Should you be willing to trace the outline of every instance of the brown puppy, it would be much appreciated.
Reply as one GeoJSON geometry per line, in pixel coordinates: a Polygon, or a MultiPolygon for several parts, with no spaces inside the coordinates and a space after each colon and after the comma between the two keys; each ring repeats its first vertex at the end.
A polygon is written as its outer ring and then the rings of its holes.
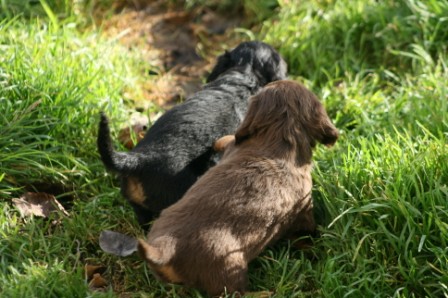
{"type": "Polygon", "coordinates": [[[317,142],[330,146],[338,139],[338,132],[328,117],[324,108],[313,93],[293,81],[277,81],[268,85],[257,95],[252,97],[246,117],[236,132],[235,139],[227,136],[216,142],[215,148],[226,148],[221,162],[203,175],[189,190],[180,201],[163,211],[149,232],[147,242],[140,240],[138,249],[159,278],[168,282],[181,283],[203,289],[210,295],[219,295],[224,292],[244,292],[246,288],[248,262],[255,258],[266,246],[291,230],[313,231],[315,226],[312,210],[311,188],[312,150],[317,142]]]}

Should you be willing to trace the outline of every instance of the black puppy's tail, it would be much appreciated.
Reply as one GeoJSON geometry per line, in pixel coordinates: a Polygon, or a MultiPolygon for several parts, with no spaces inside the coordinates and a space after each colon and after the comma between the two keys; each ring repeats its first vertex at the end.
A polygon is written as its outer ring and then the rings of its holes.
{"type": "Polygon", "coordinates": [[[132,152],[117,152],[114,148],[112,139],[110,135],[109,121],[106,115],[101,111],[101,116],[98,133],[97,144],[100,155],[103,162],[106,167],[110,170],[112,170],[121,174],[130,174],[137,171],[144,165],[146,158],[142,155],[138,153],[132,152]]]}

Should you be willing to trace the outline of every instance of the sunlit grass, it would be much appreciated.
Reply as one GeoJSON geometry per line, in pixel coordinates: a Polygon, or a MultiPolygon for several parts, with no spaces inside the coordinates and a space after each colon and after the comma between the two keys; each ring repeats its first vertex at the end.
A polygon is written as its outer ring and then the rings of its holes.
{"type": "Polygon", "coordinates": [[[98,254],[97,238],[102,230],[115,228],[132,233],[141,233],[136,227],[131,211],[124,205],[110,176],[106,175],[102,164],[98,157],[95,138],[100,110],[104,110],[118,121],[122,121],[127,114],[126,101],[122,94],[138,94],[138,89],[135,85],[139,68],[134,66],[139,56],[130,56],[129,52],[114,42],[105,40],[96,32],[79,33],[75,23],[68,22],[54,26],[43,20],[25,20],[18,18],[4,20],[0,22],[0,148],[0,204],[2,212],[0,219],[1,230],[0,245],[0,288],[2,297],[86,297],[90,292],[84,280],[83,268],[86,263],[100,263],[102,254],[98,254]],[[26,191],[44,191],[48,189],[57,189],[56,195],[69,209],[70,216],[56,223],[51,220],[38,218],[21,219],[18,212],[12,207],[11,199],[26,191]]]}
{"type": "Polygon", "coordinates": [[[387,73],[418,72],[420,67],[415,68],[416,57],[425,59],[425,63],[438,59],[440,54],[446,52],[447,46],[445,42],[448,36],[447,21],[448,1],[415,1],[411,0],[401,1],[346,1],[280,1],[282,8],[277,17],[267,22],[263,32],[267,41],[277,46],[288,60],[291,72],[304,77],[319,85],[331,80],[340,80],[347,76],[362,73],[389,71],[387,73]]]}

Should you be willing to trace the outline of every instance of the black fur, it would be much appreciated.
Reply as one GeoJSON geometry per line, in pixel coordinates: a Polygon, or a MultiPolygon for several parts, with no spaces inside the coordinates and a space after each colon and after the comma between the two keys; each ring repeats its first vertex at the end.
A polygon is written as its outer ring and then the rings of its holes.
{"type": "Polygon", "coordinates": [[[130,152],[118,152],[113,149],[107,117],[102,113],[98,137],[98,148],[103,162],[107,168],[120,174],[122,178],[122,192],[132,205],[142,226],[148,223],[162,210],[179,200],[189,188],[207,169],[216,164],[219,157],[212,149],[214,141],[225,135],[233,134],[245,115],[249,97],[269,82],[286,78],[287,73],[286,64],[278,53],[270,46],[261,42],[244,42],[233,50],[220,56],[217,63],[202,90],[194,94],[183,103],[174,107],[157,120],[147,132],[143,140],[130,152]],[[129,195],[130,181],[138,181],[141,185],[144,195],[144,202],[138,202],[129,195]]]}

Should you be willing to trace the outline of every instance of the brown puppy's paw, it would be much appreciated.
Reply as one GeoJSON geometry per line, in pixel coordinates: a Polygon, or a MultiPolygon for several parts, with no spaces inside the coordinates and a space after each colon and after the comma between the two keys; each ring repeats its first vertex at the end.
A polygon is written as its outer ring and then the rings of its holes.
{"type": "Polygon", "coordinates": [[[214,151],[219,152],[223,152],[231,143],[235,142],[235,136],[233,135],[226,135],[217,140],[213,145],[213,147],[214,151]]]}

